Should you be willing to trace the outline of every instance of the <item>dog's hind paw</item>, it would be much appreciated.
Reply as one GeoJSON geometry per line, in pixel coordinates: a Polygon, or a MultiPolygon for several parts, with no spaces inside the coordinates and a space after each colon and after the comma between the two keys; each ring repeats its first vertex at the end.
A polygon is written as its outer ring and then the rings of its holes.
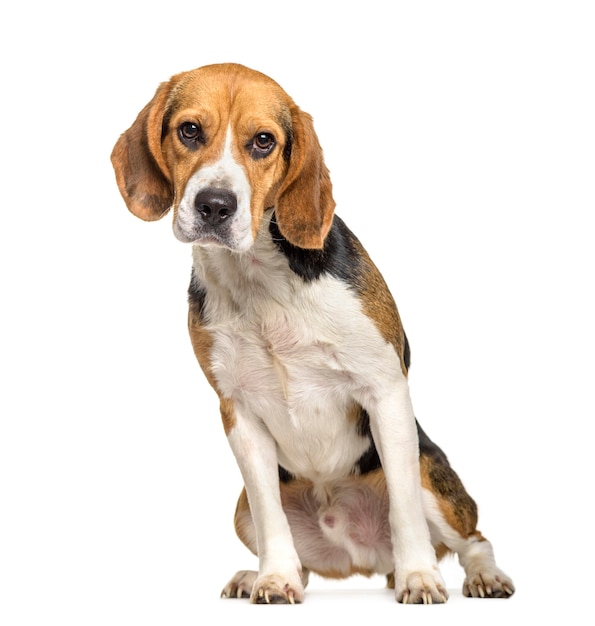
{"type": "Polygon", "coordinates": [[[224,588],[221,594],[221,598],[250,598],[253,587],[258,575],[256,571],[243,570],[237,572],[227,584],[224,588]]]}
{"type": "Polygon", "coordinates": [[[463,586],[463,595],[476,598],[508,598],[514,594],[515,588],[511,579],[499,569],[495,568],[476,572],[466,577],[463,586]]]}

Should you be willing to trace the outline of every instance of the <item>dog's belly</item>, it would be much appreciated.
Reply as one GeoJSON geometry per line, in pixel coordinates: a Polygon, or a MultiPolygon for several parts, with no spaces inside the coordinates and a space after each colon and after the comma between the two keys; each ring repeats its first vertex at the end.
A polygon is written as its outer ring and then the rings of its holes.
{"type": "MultiPolygon", "coordinates": [[[[388,521],[389,501],[383,472],[379,469],[364,476],[352,476],[328,485],[324,497],[307,481],[294,480],[280,486],[283,507],[289,521],[296,548],[303,566],[323,576],[342,578],[357,573],[368,575],[375,573],[387,574],[394,570],[390,526],[388,521]]],[[[249,510],[244,514],[250,516],[249,510]]]]}

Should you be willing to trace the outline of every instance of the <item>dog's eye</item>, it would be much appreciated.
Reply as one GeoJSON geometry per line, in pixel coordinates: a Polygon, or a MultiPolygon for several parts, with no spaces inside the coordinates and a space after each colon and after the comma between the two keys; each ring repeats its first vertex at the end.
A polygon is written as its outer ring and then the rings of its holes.
{"type": "Polygon", "coordinates": [[[250,146],[252,158],[261,158],[269,154],[275,146],[276,142],[274,136],[269,133],[263,132],[255,135],[250,146]]]}
{"type": "Polygon", "coordinates": [[[183,144],[192,149],[196,149],[199,143],[204,143],[204,138],[201,126],[193,122],[183,122],[178,128],[178,136],[183,144]]]}

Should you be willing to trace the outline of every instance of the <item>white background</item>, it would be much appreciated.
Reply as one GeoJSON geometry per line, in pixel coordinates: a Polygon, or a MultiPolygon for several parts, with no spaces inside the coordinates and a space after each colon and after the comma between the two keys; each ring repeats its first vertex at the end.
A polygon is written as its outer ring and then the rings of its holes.
{"type": "Polygon", "coordinates": [[[412,623],[498,623],[525,618],[581,619],[592,601],[592,459],[594,320],[595,23],[590,1],[346,2],[213,1],[85,4],[55,0],[1,8],[1,133],[0,294],[0,624],[99,625],[298,622],[329,619],[337,623],[407,619],[412,623]],[[474,601],[461,598],[462,571],[454,560],[442,568],[452,599],[442,608],[396,606],[380,579],[326,583],[314,578],[306,603],[299,607],[258,607],[217,597],[234,570],[254,567],[255,561],[235,536],[231,520],[241,482],[221,427],[216,400],[193,357],[185,326],[190,249],[173,239],[170,218],[148,225],[128,213],[116,187],[109,157],[113,145],[163,80],[180,71],[222,60],[240,62],[273,76],[314,119],[333,179],[337,211],[356,232],[384,274],[399,305],[413,350],[412,393],[417,415],[429,435],[442,446],[480,507],[480,528],[493,542],[499,563],[515,580],[518,595],[508,601],[474,601]]]}

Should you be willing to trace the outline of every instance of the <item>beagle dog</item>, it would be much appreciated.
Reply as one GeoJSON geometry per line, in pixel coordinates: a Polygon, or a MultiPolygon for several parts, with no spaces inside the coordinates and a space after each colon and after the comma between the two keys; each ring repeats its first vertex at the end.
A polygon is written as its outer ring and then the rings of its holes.
{"type": "Polygon", "coordinates": [[[159,220],[172,208],[175,238],[192,245],[193,263],[189,292],[189,331],[194,351],[207,380],[219,396],[223,427],[245,483],[235,512],[235,528],[240,539],[259,559],[259,571],[240,571],[224,586],[223,597],[249,597],[253,603],[302,603],[310,570],[324,577],[344,578],[354,574],[384,574],[399,603],[443,603],[449,597],[437,563],[448,552],[456,553],[466,574],[462,594],[474,597],[508,597],[514,593],[513,581],[496,566],[492,546],[476,528],[477,508],[440,448],[430,440],[415,419],[408,388],[409,346],[393,297],[379,272],[356,237],[336,214],[329,175],[310,115],[303,112],[274,80],[239,64],[218,64],[175,75],[158,89],[131,127],[120,136],[111,154],[118,187],[130,212],[145,220],[159,220]]]}

